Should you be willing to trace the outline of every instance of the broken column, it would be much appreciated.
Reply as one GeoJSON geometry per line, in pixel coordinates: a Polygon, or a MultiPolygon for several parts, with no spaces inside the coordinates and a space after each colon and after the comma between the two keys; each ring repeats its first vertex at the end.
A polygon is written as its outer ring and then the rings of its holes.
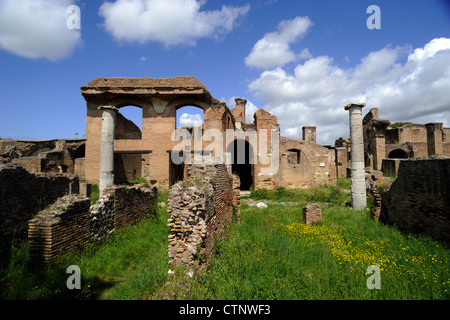
{"type": "Polygon", "coordinates": [[[428,154],[428,156],[439,155],[443,155],[442,132],[441,128],[442,130],[443,123],[437,122],[435,123],[429,123],[425,124],[427,132],[428,154]]]}
{"type": "Polygon", "coordinates": [[[114,136],[115,120],[118,109],[112,106],[103,106],[98,108],[102,111],[102,123],[101,140],[100,163],[99,193],[101,198],[103,190],[107,187],[114,184],[114,136]]]}
{"type": "Polygon", "coordinates": [[[361,209],[366,207],[366,192],[365,175],[364,152],[363,127],[362,124],[362,108],[366,105],[363,103],[358,104],[348,104],[344,109],[349,111],[350,130],[351,150],[351,197],[352,207],[355,209],[361,209]]]}
{"type": "Polygon", "coordinates": [[[303,140],[305,140],[307,142],[311,142],[316,143],[316,127],[314,126],[306,126],[302,127],[302,134],[303,140]]]}

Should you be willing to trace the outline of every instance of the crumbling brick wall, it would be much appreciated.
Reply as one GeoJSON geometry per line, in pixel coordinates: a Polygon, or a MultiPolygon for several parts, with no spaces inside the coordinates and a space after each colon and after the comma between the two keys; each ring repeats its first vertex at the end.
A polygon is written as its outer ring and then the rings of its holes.
{"type": "Polygon", "coordinates": [[[25,240],[27,233],[27,222],[32,216],[52,203],[58,198],[68,194],[74,194],[79,193],[79,181],[77,176],[65,174],[31,174],[21,167],[16,165],[6,164],[0,164],[0,256],[8,250],[11,240],[14,236],[25,240]]]}
{"type": "Polygon", "coordinates": [[[59,199],[49,207],[42,211],[34,218],[30,220],[28,224],[29,250],[29,257],[31,261],[41,263],[50,263],[63,252],[72,252],[85,246],[88,242],[90,238],[89,219],[89,215],[90,199],[83,196],[67,195],[59,199]]]}
{"type": "Polygon", "coordinates": [[[420,234],[426,234],[437,240],[450,242],[450,158],[435,157],[430,158],[403,160],[400,164],[397,178],[392,185],[389,191],[383,194],[380,221],[390,224],[396,225],[399,229],[409,232],[420,234]]]}
{"type": "Polygon", "coordinates": [[[156,187],[147,187],[143,184],[131,186],[117,185],[109,187],[104,190],[104,195],[90,208],[91,222],[91,237],[100,240],[105,238],[116,230],[127,226],[135,224],[150,214],[155,214],[158,193],[156,187]]]}
{"type": "Polygon", "coordinates": [[[233,203],[236,199],[233,187],[233,177],[228,173],[225,164],[197,164],[188,165],[188,176],[185,180],[173,185],[170,191],[168,207],[170,217],[168,225],[171,229],[169,237],[169,263],[181,263],[196,268],[213,255],[214,243],[221,237],[232,221],[233,217],[233,203]]]}
{"type": "Polygon", "coordinates": [[[66,196],[59,199],[52,205],[39,213],[29,221],[29,229],[28,233],[29,243],[29,257],[32,262],[49,263],[53,261],[63,252],[70,252],[83,249],[91,239],[103,240],[115,231],[123,227],[135,224],[145,217],[156,213],[157,193],[156,188],[150,188],[143,185],[127,186],[113,186],[105,190],[105,195],[97,201],[96,205],[90,206],[89,198],[82,196],[66,196]]]}

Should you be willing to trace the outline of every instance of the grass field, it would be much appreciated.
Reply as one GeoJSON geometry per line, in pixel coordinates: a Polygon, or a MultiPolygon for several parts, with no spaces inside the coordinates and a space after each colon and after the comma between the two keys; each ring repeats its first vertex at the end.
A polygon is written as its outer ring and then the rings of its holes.
{"type": "MultiPolygon", "coordinates": [[[[67,298],[90,299],[235,299],[239,300],[272,299],[450,299],[450,251],[445,246],[426,237],[404,234],[393,227],[380,224],[371,219],[367,210],[356,211],[345,205],[349,200],[349,194],[341,190],[349,188],[349,179],[340,179],[338,186],[327,186],[306,190],[300,190],[252,191],[251,196],[254,200],[271,199],[267,208],[248,207],[244,198],[241,205],[241,223],[232,225],[221,242],[217,243],[215,257],[206,271],[191,278],[186,276],[183,267],[169,266],[167,262],[167,237],[169,230],[165,223],[168,217],[165,207],[158,209],[158,216],[146,219],[137,225],[115,233],[103,244],[92,244],[89,249],[78,255],[66,255],[53,267],[43,270],[35,270],[27,265],[27,246],[25,242],[15,244],[9,267],[1,272],[2,299],[46,299],[67,298]],[[312,202],[321,203],[323,222],[312,226],[305,226],[302,222],[302,206],[312,202]],[[65,272],[68,265],[77,265],[81,268],[82,290],[68,290],[65,285],[69,275],[65,272]],[[367,280],[372,275],[365,273],[370,265],[379,266],[381,289],[368,289],[367,280]],[[167,274],[170,267],[175,273],[167,274]]],[[[167,194],[163,194],[158,201],[167,201],[167,194]]]]}

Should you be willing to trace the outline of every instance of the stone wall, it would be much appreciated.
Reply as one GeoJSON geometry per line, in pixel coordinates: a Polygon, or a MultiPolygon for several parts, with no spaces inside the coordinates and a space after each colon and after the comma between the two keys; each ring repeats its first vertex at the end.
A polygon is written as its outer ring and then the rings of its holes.
{"type": "Polygon", "coordinates": [[[238,207],[237,199],[233,187],[233,177],[228,173],[225,164],[211,163],[198,165],[188,165],[188,177],[182,181],[172,186],[170,192],[168,206],[170,217],[168,225],[171,229],[169,237],[169,263],[184,264],[196,269],[212,255],[214,244],[222,235],[233,219],[233,203],[238,207]]]}
{"type": "Polygon", "coordinates": [[[403,160],[400,164],[397,178],[388,192],[384,193],[382,197],[382,204],[380,216],[380,221],[390,224],[396,225],[399,229],[409,232],[428,235],[437,240],[450,242],[450,158],[438,157],[430,158],[403,160]]]}
{"type": "Polygon", "coordinates": [[[42,263],[49,263],[53,261],[62,253],[83,249],[90,239],[103,240],[115,231],[126,226],[134,225],[145,217],[156,213],[157,193],[156,188],[150,188],[143,185],[123,186],[113,186],[105,190],[104,196],[99,199],[95,205],[91,206],[89,198],[82,196],[65,196],[59,199],[52,205],[39,213],[28,222],[29,255],[31,262],[42,263]]]}
{"type": "Polygon", "coordinates": [[[0,164],[0,248],[1,254],[9,245],[12,237],[16,237],[26,239],[27,223],[32,216],[52,203],[58,198],[68,194],[74,194],[79,193],[79,181],[77,176],[64,174],[31,174],[21,167],[16,165],[7,164],[0,164]]]}

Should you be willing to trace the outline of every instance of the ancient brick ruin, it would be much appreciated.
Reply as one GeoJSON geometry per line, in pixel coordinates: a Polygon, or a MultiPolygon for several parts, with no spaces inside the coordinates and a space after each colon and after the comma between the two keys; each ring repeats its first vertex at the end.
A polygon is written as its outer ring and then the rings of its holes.
{"type": "Polygon", "coordinates": [[[69,173],[84,176],[84,171],[83,162],[85,154],[85,139],[64,139],[42,140],[26,140],[0,139],[0,163],[8,163],[17,164],[21,166],[31,173],[41,173],[45,172],[52,173],[69,173]]]}
{"type": "Polygon", "coordinates": [[[171,229],[169,237],[169,263],[184,264],[193,269],[200,269],[207,260],[212,257],[215,242],[219,240],[232,221],[234,214],[237,221],[239,201],[235,196],[235,190],[233,186],[233,176],[227,172],[226,166],[217,159],[209,158],[209,162],[189,165],[186,179],[175,184],[171,188],[168,206],[170,217],[168,225],[171,229]]]}
{"type": "Polygon", "coordinates": [[[306,225],[312,225],[316,223],[320,223],[322,220],[321,208],[320,204],[314,203],[310,204],[309,204],[304,207],[303,208],[303,220],[306,225]]]}
{"type": "MultiPolygon", "coordinates": [[[[396,176],[401,160],[406,159],[436,156],[437,155],[450,156],[450,128],[443,127],[441,122],[422,124],[407,123],[395,128],[390,127],[391,121],[379,118],[378,108],[372,108],[365,116],[363,120],[364,142],[364,159],[366,169],[382,171],[387,175],[396,176]]],[[[346,170],[351,162],[349,155],[350,149],[350,142],[345,138],[341,138],[335,141],[336,150],[340,155],[336,156],[338,177],[342,177],[346,176],[346,170]]]]}
{"type": "Polygon", "coordinates": [[[103,240],[117,230],[126,226],[134,225],[146,217],[156,214],[157,192],[156,188],[151,188],[144,185],[135,185],[133,186],[113,186],[106,190],[104,195],[95,205],[91,206],[89,198],[79,195],[68,195],[60,198],[50,206],[40,212],[32,219],[28,220],[29,257],[31,262],[40,263],[50,263],[63,253],[81,251],[92,240],[103,240]]]}
{"type": "Polygon", "coordinates": [[[4,252],[8,247],[12,238],[26,239],[27,235],[27,222],[35,214],[55,202],[58,198],[68,194],[77,194],[81,192],[86,192],[86,185],[81,184],[81,189],[79,179],[76,175],[62,174],[32,174],[28,172],[20,166],[9,164],[0,164],[0,251],[4,252]]]}
{"type": "Polygon", "coordinates": [[[449,178],[450,172],[450,158],[438,157],[433,158],[413,159],[409,159],[401,162],[397,178],[388,192],[384,193],[382,197],[381,206],[380,221],[397,226],[401,230],[418,234],[425,234],[437,240],[450,242],[450,182],[449,178]]]}
{"type": "MultiPolygon", "coordinates": [[[[213,97],[205,85],[192,76],[162,79],[140,78],[97,78],[81,88],[81,93],[87,102],[86,139],[62,139],[35,141],[0,139],[0,163],[9,163],[0,167],[0,231],[2,252],[14,237],[29,238],[30,260],[49,263],[61,253],[80,250],[92,239],[101,240],[122,227],[135,223],[154,212],[158,190],[169,190],[169,262],[198,268],[213,255],[213,247],[233,220],[240,221],[240,191],[250,189],[307,188],[336,182],[337,177],[352,177],[352,203],[354,208],[365,208],[367,193],[373,195],[374,203],[370,213],[376,220],[395,225],[407,231],[427,234],[439,240],[449,241],[448,209],[449,205],[448,159],[406,160],[424,157],[450,156],[450,128],[442,128],[442,123],[408,124],[395,128],[390,127],[390,121],[378,118],[378,109],[372,108],[362,120],[362,104],[348,104],[351,128],[357,128],[350,139],[341,136],[334,147],[316,144],[316,126],[304,126],[302,139],[283,137],[276,117],[260,107],[254,114],[252,124],[246,121],[246,99],[236,98],[234,108],[229,108],[226,103],[213,97]],[[203,111],[202,126],[176,128],[176,110],[186,106],[193,106],[203,111]],[[121,109],[128,106],[139,109],[142,114],[142,129],[121,113],[121,109]],[[100,200],[94,205],[89,205],[89,186],[94,183],[100,185],[100,200]],[[400,175],[387,194],[380,194],[378,187],[382,184],[390,185],[390,180],[382,175],[396,176],[400,175]],[[152,186],[126,186],[129,182],[143,177],[152,186]]],[[[320,205],[310,205],[304,208],[304,221],[309,224],[322,220],[320,205]]]]}
{"type": "MultiPolygon", "coordinates": [[[[165,79],[135,78],[98,78],[80,89],[87,103],[86,154],[84,162],[86,179],[92,183],[101,183],[101,175],[102,117],[104,128],[108,120],[108,134],[104,133],[104,145],[111,149],[108,163],[103,165],[114,169],[105,169],[102,174],[115,183],[125,182],[136,177],[144,177],[148,180],[156,180],[159,188],[166,189],[185,177],[185,162],[176,165],[170,158],[173,152],[195,155],[210,155],[225,159],[227,153],[231,155],[231,171],[240,176],[241,189],[249,189],[251,185],[256,189],[263,188],[272,189],[279,186],[304,188],[337,181],[333,151],[316,143],[316,127],[303,127],[303,140],[279,137],[279,125],[276,117],[263,109],[259,109],[254,113],[254,123],[245,123],[245,110],[246,100],[237,98],[235,108],[229,109],[225,103],[213,97],[206,87],[194,77],[179,77],[165,79]],[[176,130],[176,110],[186,105],[198,107],[204,111],[204,119],[200,133],[202,140],[197,144],[192,136],[182,150],[176,150],[180,140],[172,135],[183,134],[176,130]],[[142,109],[142,131],[119,113],[121,107],[130,105],[142,109]],[[214,129],[214,137],[203,136],[214,129]],[[227,138],[227,133],[235,136],[227,138]]],[[[194,132],[194,128],[189,128],[189,134],[194,132]]]]}

